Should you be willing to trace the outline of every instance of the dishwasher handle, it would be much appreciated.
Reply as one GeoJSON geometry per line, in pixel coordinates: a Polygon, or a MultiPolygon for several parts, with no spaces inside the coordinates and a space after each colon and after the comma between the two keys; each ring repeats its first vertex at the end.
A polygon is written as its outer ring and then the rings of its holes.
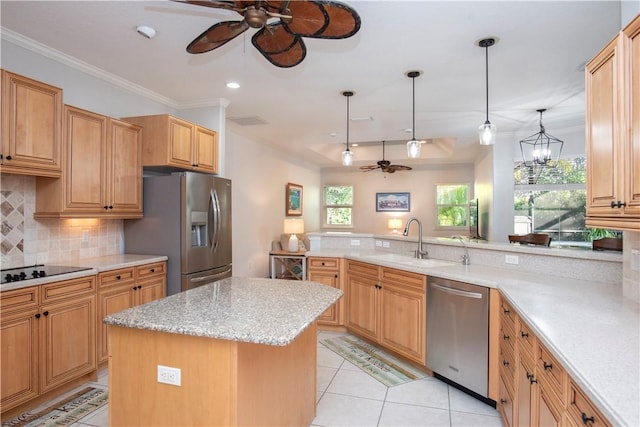
{"type": "Polygon", "coordinates": [[[430,283],[429,286],[445,292],[459,296],[470,298],[478,299],[482,299],[483,295],[477,292],[472,292],[461,290],[440,285],[434,283],[430,283]]]}

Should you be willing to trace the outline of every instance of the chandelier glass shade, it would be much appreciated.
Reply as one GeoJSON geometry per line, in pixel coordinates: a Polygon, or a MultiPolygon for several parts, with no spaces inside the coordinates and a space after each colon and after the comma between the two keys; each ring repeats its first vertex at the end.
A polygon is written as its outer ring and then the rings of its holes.
{"type": "Polygon", "coordinates": [[[421,71],[409,71],[406,75],[412,79],[413,87],[412,117],[412,139],[407,142],[407,154],[409,158],[419,158],[421,151],[421,141],[416,140],[415,135],[415,78],[421,75],[421,71]]]}
{"type": "Polygon", "coordinates": [[[486,120],[478,129],[479,141],[481,145],[494,145],[496,140],[497,128],[489,120],[489,94],[488,49],[491,46],[495,45],[495,39],[491,38],[487,38],[479,41],[478,44],[479,47],[485,48],[486,93],[486,120]]]}
{"type": "Polygon", "coordinates": [[[346,138],[346,149],[342,153],[342,166],[351,166],[353,162],[353,152],[349,148],[349,98],[355,94],[351,91],[345,91],[341,94],[346,97],[347,101],[346,118],[347,127],[346,138]]]}

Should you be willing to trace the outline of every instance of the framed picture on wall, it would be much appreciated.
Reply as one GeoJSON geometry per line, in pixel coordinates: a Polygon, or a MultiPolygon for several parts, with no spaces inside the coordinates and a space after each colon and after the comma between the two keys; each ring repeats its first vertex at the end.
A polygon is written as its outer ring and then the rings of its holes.
{"type": "Polygon", "coordinates": [[[286,216],[302,216],[303,189],[302,185],[295,184],[291,183],[287,183],[286,188],[286,216]]]}
{"type": "Polygon", "coordinates": [[[406,192],[396,193],[376,193],[376,212],[410,212],[410,193],[406,192]]]}

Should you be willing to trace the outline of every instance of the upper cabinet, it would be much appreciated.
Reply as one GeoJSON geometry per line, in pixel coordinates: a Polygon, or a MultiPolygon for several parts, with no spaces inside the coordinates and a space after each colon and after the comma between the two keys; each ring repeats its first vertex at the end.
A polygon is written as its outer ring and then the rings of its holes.
{"type": "Polygon", "coordinates": [[[216,132],[168,115],[151,115],[147,116],[129,117],[122,119],[128,122],[133,123],[143,128],[143,166],[161,168],[174,168],[182,170],[190,170],[214,174],[219,173],[218,162],[218,136],[216,132]]]}
{"type": "Polygon", "coordinates": [[[3,70],[1,74],[2,95],[1,100],[1,125],[0,172],[41,176],[61,177],[61,149],[63,105],[62,94],[62,89],[55,87],[3,70]]]}
{"type": "Polygon", "coordinates": [[[587,226],[625,230],[640,230],[640,172],[640,124],[640,16],[638,16],[594,58],[586,65],[586,135],[587,169],[587,226]]]}
{"type": "Polygon", "coordinates": [[[137,218],[142,217],[142,194],[141,129],[135,125],[70,106],[64,106],[65,120],[63,175],[61,179],[38,178],[36,182],[36,218],[49,217],[86,217],[137,218]]]}

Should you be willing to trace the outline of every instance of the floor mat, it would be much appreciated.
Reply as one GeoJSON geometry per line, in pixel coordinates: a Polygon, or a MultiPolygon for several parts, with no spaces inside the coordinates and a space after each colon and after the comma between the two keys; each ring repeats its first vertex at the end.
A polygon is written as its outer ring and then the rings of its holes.
{"type": "Polygon", "coordinates": [[[357,366],[377,380],[388,386],[394,386],[409,382],[417,379],[427,377],[426,373],[421,371],[367,342],[353,336],[341,336],[339,337],[325,339],[320,341],[324,345],[357,366]]]}
{"type": "Polygon", "coordinates": [[[26,412],[15,418],[2,423],[2,427],[33,427],[68,426],[98,409],[108,402],[108,391],[100,388],[88,387],[43,410],[36,413],[26,412]]]}

